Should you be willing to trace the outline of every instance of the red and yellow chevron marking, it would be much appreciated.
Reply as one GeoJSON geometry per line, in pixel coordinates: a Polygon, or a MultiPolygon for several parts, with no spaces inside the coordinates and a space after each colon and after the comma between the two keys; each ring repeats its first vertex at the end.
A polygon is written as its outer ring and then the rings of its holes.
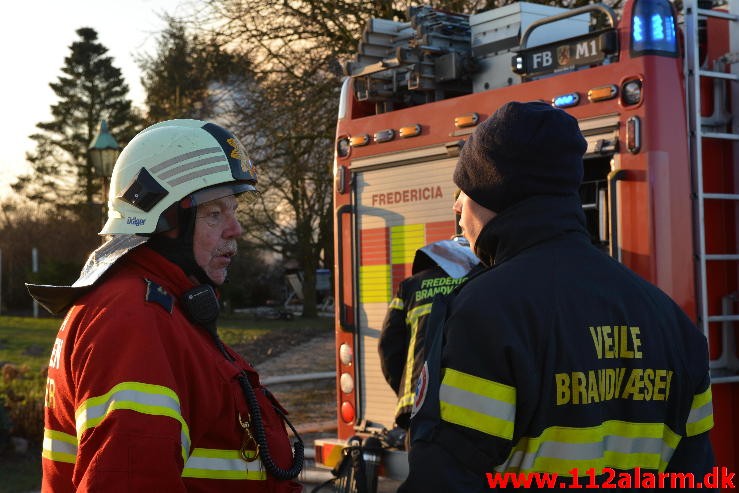
{"type": "Polygon", "coordinates": [[[400,282],[411,274],[411,270],[416,251],[427,244],[451,237],[454,232],[454,221],[442,221],[423,224],[414,224],[381,228],[371,228],[362,230],[360,236],[360,252],[359,283],[361,303],[389,303],[400,282]]]}

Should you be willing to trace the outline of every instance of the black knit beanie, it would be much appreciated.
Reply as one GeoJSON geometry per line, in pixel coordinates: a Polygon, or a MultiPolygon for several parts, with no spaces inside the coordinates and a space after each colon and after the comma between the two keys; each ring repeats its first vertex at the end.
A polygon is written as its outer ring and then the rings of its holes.
{"type": "Polygon", "coordinates": [[[509,102],[501,107],[478,127],[463,146],[452,180],[465,194],[484,207],[498,213],[510,206],[534,195],[565,195],[577,193],[583,176],[583,157],[587,144],[579,129],[577,120],[565,112],[542,102],[509,102]]]}

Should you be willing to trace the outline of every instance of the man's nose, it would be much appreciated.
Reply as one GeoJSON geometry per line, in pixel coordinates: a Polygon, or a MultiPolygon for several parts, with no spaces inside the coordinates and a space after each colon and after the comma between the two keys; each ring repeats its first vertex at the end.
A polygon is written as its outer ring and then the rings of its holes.
{"type": "Polygon", "coordinates": [[[453,211],[457,214],[461,214],[462,213],[462,209],[461,200],[458,198],[454,203],[452,207],[453,211]]]}
{"type": "Polygon", "coordinates": [[[223,236],[227,238],[235,238],[241,236],[243,233],[243,228],[240,223],[236,215],[231,215],[228,222],[227,226],[224,230],[223,236]]]}

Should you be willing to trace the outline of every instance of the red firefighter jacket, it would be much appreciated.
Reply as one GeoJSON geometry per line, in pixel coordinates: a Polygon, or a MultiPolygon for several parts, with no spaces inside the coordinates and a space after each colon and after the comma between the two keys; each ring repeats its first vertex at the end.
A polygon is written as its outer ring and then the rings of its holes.
{"type": "Polygon", "coordinates": [[[260,383],[256,371],[229,347],[233,363],[220,353],[208,333],[189,322],[176,300],[194,286],[181,269],[143,245],[127,255],[112,267],[97,287],[76,301],[67,314],[52,349],[46,393],[42,491],[60,493],[76,491],[127,492],[135,491],[270,492],[299,492],[302,488],[298,483],[278,480],[267,474],[259,459],[247,463],[238,456],[244,435],[240,422],[251,415],[236,376],[245,369],[257,396],[271,455],[278,467],[288,469],[293,457],[284,424],[273,407],[279,405],[260,383]]]}

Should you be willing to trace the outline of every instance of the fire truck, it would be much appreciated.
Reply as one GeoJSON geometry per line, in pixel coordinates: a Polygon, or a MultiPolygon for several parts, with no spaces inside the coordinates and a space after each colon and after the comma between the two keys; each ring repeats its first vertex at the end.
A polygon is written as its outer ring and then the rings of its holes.
{"type": "MultiPolygon", "coordinates": [[[[346,79],[342,88],[335,145],[335,292],[338,437],[316,442],[316,463],[332,466],[338,459],[345,439],[393,426],[396,397],[383,378],[376,346],[385,313],[400,281],[410,275],[415,250],[431,242],[450,238],[455,232],[453,171],[461,146],[476,126],[506,102],[541,100],[576,116],[587,143],[581,198],[593,243],[671,296],[690,315],[709,341],[715,428],[710,432],[718,464],[739,471],[739,359],[737,355],[739,250],[737,246],[739,187],[739,1],[684,0],[681,13],[667,0],[627,0],[618,14],[604,3],[569,9],[519,2],[469,16],[412,6],[408,22],[372,18],[364,29],[355,58],[345,64],[346,79]]],[[[385,475],[401,478],[408,472],[404,453],[386,449],[382,457],[385,475]]]]}

